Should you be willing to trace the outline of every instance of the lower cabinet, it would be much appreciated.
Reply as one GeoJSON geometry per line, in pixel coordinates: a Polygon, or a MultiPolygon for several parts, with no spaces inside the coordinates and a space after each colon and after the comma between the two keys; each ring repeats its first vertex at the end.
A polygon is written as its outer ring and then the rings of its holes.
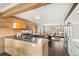
{"type": "Polygon", "coordinates": [[[5,52],[6,52],[11,55],[16,56],[37,56],[48,55],[48,44],[46,44],[43,46],[39,44],[40,45],[36,44],[34,47],[33,44],[30,42],[29,42],[25,41],[27,42],[23,41],[12,39],[5,38],[5,52]],[[43,49],[43,47],[44,47],[44,48],[43,49]],[[44,52],[43,53],[43,51],[44,51],[44,52]],[[47,51],[47,52],[46,53],[46,51],[47,51]]]}
{"type": "Polygon", "coordinates": [[[26,50],[23,48],[17,48],[16,51],[17,51],[17,55],[20,56],[27,56],[26,50]]]}
{"type": "Polygon", "coordinates": [[[5,50],[4,45],[4,39],[2,38],[0,38],[0,53],[3,53],[5,51],[4,48],[5,50]]]}
{"type": "Polygon", "coordinates": [[[5,52],[9,53],[8,54],[16,56],[17,55],[16,48],[14,45],[14,40],[9,39],[5,38],[5,52]]]}
{"type": "Polygon", "coordinates": [[[16,40],[14,46],[15,44],[17,55],[20,56],[37,56],[42,55],[42,46],[38,45],[36,45],[33,47],[31,42],[27,42],[16,40]]]}

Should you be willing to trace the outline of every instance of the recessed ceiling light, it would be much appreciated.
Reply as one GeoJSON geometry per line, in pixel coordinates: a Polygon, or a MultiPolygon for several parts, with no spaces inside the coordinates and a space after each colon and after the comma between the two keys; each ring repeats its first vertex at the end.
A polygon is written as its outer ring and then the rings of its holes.
{"type": "Polygon", "coordinates": [[[41,18],[39,17],[41,16],[38,15],[34,16],[34,19],[38,19],[37,20],[41,18]]]}

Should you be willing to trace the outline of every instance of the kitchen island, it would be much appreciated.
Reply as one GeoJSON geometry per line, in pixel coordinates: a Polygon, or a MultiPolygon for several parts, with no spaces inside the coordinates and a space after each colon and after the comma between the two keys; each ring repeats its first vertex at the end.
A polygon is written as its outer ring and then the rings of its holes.
{"type": "Polygon", "coordinates": [[[41,37],[42,41],[40,42],[39,43],[39,38],[35,38],[38,39],[34,42],[22,39],[18,39],[11,36],[6,37],[4,38],[5,42],[5,52],[6,52],[11,55],[16,56],[47,56],[48,54],[48,40],[46,39],[42,39],[41,37]]]}

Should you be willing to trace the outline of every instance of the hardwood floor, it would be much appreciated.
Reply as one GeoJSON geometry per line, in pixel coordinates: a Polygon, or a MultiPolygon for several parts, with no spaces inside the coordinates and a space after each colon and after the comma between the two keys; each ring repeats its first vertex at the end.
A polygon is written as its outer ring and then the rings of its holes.
{"type": "Polygon", "coordinates": [[[58,41],[52,41],[52,46],[53,47],[49,48],[49,56],[68,56],[67,48],[65,48],[64,44],[64,40],[60,40],[58,41]]]}
{"type": "Polygon", "coordinates": [[[0,56],[12,56],[10,54],[3,52],[5,53],[1,53],[0,56]]]}

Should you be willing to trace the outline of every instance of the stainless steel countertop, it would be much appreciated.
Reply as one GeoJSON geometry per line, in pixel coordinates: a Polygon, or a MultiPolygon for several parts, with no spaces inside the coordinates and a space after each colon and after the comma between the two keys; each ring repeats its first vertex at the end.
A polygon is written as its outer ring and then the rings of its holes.
{"type": "MultiPolygon", "coordinates": [[[[20,37],[12,36],[7,36],[4,38],[9,38],[19,40],[25,41],[32,42],[32,39],[24,39],[20,37]]],[[[35,39],[35,41],[36,41],[36,40],[35,39]]],[[[35,43],[35,42],[34,41],[34,43],[35,43]]]]}
{"type": "Polygon", "coordinates": [[[25,41],[38,44],[43,44],[47,42],[49,40],[47,40],[43,38],[35,38],[34,42],[32,37],[32,39],[24,39],[20,37],[12,36],[7,36],[4,38],[8,38],[18,40],[25,41]],[[37,42],[41,39],[42,39],[41,43],[39,43],[37,42]]]}

